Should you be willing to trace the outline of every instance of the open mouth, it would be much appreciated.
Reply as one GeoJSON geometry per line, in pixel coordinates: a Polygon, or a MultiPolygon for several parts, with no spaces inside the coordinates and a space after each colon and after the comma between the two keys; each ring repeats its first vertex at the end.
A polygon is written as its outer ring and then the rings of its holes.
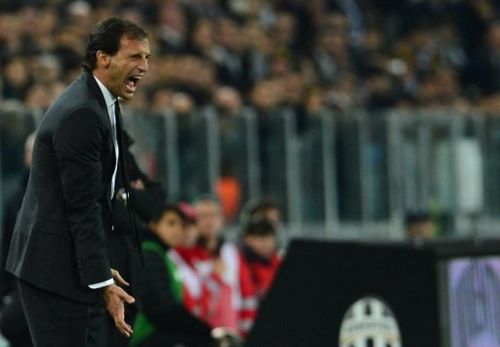
{"type": "Polygon", "coordinates": [[[141,76],[129,76],[127,80],[127,88],[130,92],[134,92],[137,86],[137,85],[141,78],[141,76]]]}

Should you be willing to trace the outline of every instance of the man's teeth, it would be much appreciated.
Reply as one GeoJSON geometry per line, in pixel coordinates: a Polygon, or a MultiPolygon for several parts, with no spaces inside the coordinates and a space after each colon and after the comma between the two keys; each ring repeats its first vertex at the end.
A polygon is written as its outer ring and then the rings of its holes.
{"type": "Polygon", "coordinates": [[[128,83],[126,85],[128,89],[128,90],[133,91],[135,91],[136,87],[136,84],[132,81],[128,81],[128,83]]]}

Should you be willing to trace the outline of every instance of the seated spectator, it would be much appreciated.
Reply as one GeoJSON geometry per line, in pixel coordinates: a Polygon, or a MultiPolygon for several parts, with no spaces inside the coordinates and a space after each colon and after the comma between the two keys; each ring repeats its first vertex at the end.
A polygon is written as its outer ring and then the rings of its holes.
{"type": "Polygon", "coordinates": [[[178,206],[185,216],[183,238],[179,245],[172,249],[170,253],[177,267],[180,279],[184,286],[184,305],[190,312],[204,320],[208,321],[210,301],[209,296],[209,290],[206,285],[207,282],[203,271],[207,264],[209,257],[208,253],[202,248],[197,246],[197,241],[199,233],[196,223],[196,214],[194,208],[187,203],[181,202],[178,206]]]}
{"type": "Polygon", "coordinates": [[[184,345],[191,346],[213,346],[215,336],[219,329],[213,333],[212,327],[189,312],[183,305],[183,286],[179,278],[178,269],[168,253],[171,248],[179,245],[183,237],[183,223],[186,219],[186,215],[176,206],[170,205],[163,207],[152,207],[151,221],[148,225],[149,231],[145,236],[142,245],[144,257],[144,278],[141,298],[143,304],[142,311],[137,315],[134,326],[134,334],[131,341],[132,346],[152,347],[163,346],[163,347],[184,345]]]}
{"type": "MultiPolygon", "coordinates": [[[[178,269],[179,276],[184,286],[184,305],[190,312],[204,320],[213,326],[228,326],[226,315],[231,316],[231,321],[234,321],[234,316],[231,298],[232,293],[231,288],[223,279],[224,266],[220,258],[213,260],[209,253],[203,248],[197,245],[197,241],[199,236],[199,232],[196,222],[196,213],[193,207],[186,203],[180,203],[179,208],[186,216],[184,227],[183,239],[180,245],[171,250],[170,254],[178,269]]],[[[236,327],[236,323],[233,323],[232,329],[236,327]]]]}
{"type": "Polygon", "coordinates": [[[213,271],[220,273],[225,284],[231,288],[230,304],[225,304],[230,306],[220,310],[212,319],[219,324],[216,325],[232,328],[236,328],[238,324],[237,319],[237,311],[239,306],[238,285],[238,277],[237,273],[239,257],[237,248],[233,243],[225,241],[222,234],[224,223],[221,204],[218,200],[212,197],[203,197],[194,203],[197,219],[197,224],[199,231],[198,246],[206,252],[209,256],[206,270],[208,274],[213,271]]]}
{"type": "Polygon", "coordinates": [[[207,196],[199,199],[194,203],[197,219],[197,225],[199,229],[199,233],[198,244],[213,256],[217,255],[224,242],[222,236],[222,232],[224,224],[222,209],[219,201],[215,197],[207,196]]]}
{"type": "Polygon", "coordinates": [[[263,299],[270,287],[281,262],[280,258],[276,251],[276,229],[273,223],[267,219],[259,218],[252,218],[246,225],[243,232],[242,246],[240,250],[239,273],[239,285],[241,297],[239,311],[239,331],[242,336],[246,336],[249,332],[257,315],[259,302],[263,299]]]}
{"type": "Polygon", "coordinates": [[[243,225],[254,219],[266,219],[271,222],[272,222],[275,228],[279,228],[282,222],[282,214],[281,209],[278,203],[275,199],[269,197],[256,201],[250,201],[245,208],[245,211],[243,212],[242,219],[243,225]]]}

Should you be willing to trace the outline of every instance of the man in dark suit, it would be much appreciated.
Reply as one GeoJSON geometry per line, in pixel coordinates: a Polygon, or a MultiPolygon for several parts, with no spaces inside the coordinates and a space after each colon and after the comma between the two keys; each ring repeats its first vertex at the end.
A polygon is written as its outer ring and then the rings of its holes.
{"type": "Polygon", "coordinates": [[[128,21],[113,17],[100,22],[90,35],[83,64],[85,72],[67,88],[46,113],[37,131],[33,153],[32,167],[26,193],[17,219],[8,257],[6,269],[17,278],[22,303],[35,347],[99,346],[104,343],[99,335],[104,323],[104,303],[120,332],[129,337],[133,331],[124,318],[124,302],[133,303],[134,299],[118,285],[128,285],[115,270],[111,270],[108,246],[110,235],[113,231],[112,208],[115,198],[115,183],[119,162],[123,163],[123,158],[119,98],[126,99],[133,97],[138,83],[147,70],[150,51],[147,35],[143,29],[128,21]]]}

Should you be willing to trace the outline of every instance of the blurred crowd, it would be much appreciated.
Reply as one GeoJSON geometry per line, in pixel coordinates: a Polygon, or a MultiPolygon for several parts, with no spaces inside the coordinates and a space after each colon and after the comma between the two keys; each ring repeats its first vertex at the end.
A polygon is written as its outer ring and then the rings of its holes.
{"type": "Polygon", "coordinates": [[[500,107],[500,24],[497,20],[500,4],[493,0],[405,0],[394,2],[386,0],[175,0],[76,1],[57,0],[6,0],[0,4],[0,87],[2,100],[19,100],[34,109],[45,109],[63,87],[80,72],[80,61],[87,33],[95,22],[110,15],[119,15],[137,22],[148,29],[154,54],[149,75],[131,106],[159,111],[169,108],[184,114],[199,105],[214,104],[222,114],[235,114],[245,105],[251,105],[262,111],[271,111],[277,107],[288,106],[307,114],[314,114],[325,107],[341,110],[360,108],[375,110],[384,108],[441,107],[464,111],[478,106],[487,112],[496,113],[500,107]]]}

